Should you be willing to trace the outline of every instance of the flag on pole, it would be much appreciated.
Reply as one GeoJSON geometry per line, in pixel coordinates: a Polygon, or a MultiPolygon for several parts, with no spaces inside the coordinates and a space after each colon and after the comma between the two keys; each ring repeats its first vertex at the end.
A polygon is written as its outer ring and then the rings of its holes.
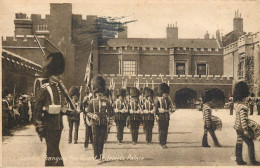
{"type": "Polygon", "coordinates": [[[93,77],[93,51],[91,51],[89,57],[88,62],[86,68],[86,69],[84,80],[85,84],[86,82],[86,87],[90,89],[91,88],[90,84],[91,86],[91,80],[93,77]]]}

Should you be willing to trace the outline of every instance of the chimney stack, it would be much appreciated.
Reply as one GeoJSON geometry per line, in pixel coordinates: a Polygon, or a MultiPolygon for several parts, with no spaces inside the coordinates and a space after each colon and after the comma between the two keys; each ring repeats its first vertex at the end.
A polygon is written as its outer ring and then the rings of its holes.
{"type": "Polygon", "coordinates": [[[178,32],[177,21],[175,27],[174,24],[170,24],[170,27],[168,23],[168,27],[166,29],[166,38],[169,39],[178,39],[178,32]]]}
{"type": "Polygon", "coordinates": [[[209,35],[208,30],[204,36],[204,39],[209,39],[209,35]]]}
{"type": "Polygon", "coordinates": [[[33,25],[32,20],[27,18],[26,14],[20,13],[16,13],[15,15],[16,17],[14,21],[15,27],[15,36],[18,35],[32,35],[32,31],[33,25]]]}
{"type": "Polygon", "coordinates": [[[233,31],[236,31],[243,32],[243,18],[241,18],[241,12],[240,14],[238,10],[236,11],[235,12],[235,18],[233,20],[233,31]]]}

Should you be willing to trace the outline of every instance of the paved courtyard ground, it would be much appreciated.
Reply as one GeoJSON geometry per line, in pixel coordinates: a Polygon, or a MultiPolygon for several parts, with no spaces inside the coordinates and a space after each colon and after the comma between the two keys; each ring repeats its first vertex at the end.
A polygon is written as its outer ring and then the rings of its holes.
{"type": "MultiPolygon", "coordinates": [[[[82,118],[79,133],[79,144],[67,144],[68,134],[68,127],[67,118],[64,116],[64,128],[62,135],[60,146],[61,151],[64,161],[65,166],[74,167],[99,166],[235,166],[234,156],[236,139],[236,134],[233,128],[234,116],[230,116],[227,109],[214,110],[212,114],[221,118],[223,123],[223,127],[222,131],[217,131],[216,134],[222,146],[221,148],[214,147],[211,137],[208,137],[211,148],[202,148],[201,143],[203,132],[203,127],[202,112],[194,109],[180,109],[171,115],[169,130],[168,141],[167,145],[169,149],[162,149],[158,143],[158,126],[156,122],[153,131],[153,143],[149,145],[145,143],[145,137],[141,127],[139,133],[138,144],[134,145],[131,142],[131,137],[130,130],[125,128],[124,140],[123,144],[118,145],[116,139],[116,127],[113,125],[107,142],[104,147],[104,161],[93,161],[93,150],[91,144],[87,150],[84,149],[84,124],[82,118]]],[[[3,158],[2,162],[4,167],[18,166],[43,167],[46,150],[46,145],[44,141],[40,142],[39,138],[36,133],[33,125],[29,125],[23,128],[13,131],[13,136],[7,136],[3,137],[2,151],[3,158]]],[[[260,141],[255,141],[256,157],[260,162],[260,141]]],[[[260,124],[260,117],[255,114],[249,117],[260,124]]],[[[248,161],[246,144],[244,144],[243,152],[245,161],[248,161]]]]}

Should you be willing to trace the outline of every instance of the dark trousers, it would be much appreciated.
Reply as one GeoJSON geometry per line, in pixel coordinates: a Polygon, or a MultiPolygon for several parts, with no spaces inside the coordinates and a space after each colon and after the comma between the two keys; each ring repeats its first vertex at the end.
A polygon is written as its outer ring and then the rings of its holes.
{"type": "Polygon", "coordinates": [[[254,107],[254,105],[250,105],[250,115],[253,115],[254,107]]]}
{"type": "Polygon", "coordinates": [[[168,132],[169,122],[169,120],[158,120],[159,137],[159,141],[160,145],[166,145],[168,132]]]}
{"type": "Polygon", "coordinates": [[[85,134],[85,142],[84,147],[87,148],[90,141],[91,144],[93,142],[92,137],[92,130],[91,126],[86,125],[85,134]]]}
{"type": "Polygon", "coordinates": [[[211,128],[206,128],[204,125],[204,133],[202,141],[202,146],[208,146],[207,132],[208,133],[209,132],[213,140],[215,146],[219,146],[220,145],[216,136],[215,131],[211,128]]]}
{"type": "Polygon", "coordinates": [[[154,120],[144,120],[143,124],[144,123],[145,134],[146,136],[146,142],[151,142],[152,140],[152,131],[154,124],[154,120]]]}
{"type": "Polygon", "coordinates": [[[103,149],[106,136],[107,128],[107,126],[105,125],[92,125],[92,129],[93,141],[92,146],[93,144],[94,152],[94,158],[97,159],[102,159],[103,149]]]}
{"type": "Polygon", "coordinates": [[[257,105],[258,116],[259,114],[260,116],[260,105],[257,105]]]}
{"type": "Polygon", "coordinates": [[[68,120],[69,126],[69,142],[73,141],[72,140],[73,124],[75,126],[74,139],[74,140],[76,143],[78,139],[78,135],[79,123],[81,121],[77,120],[68,120]]]}
{"type": "Polygon", "coordinates": [[[236,161],[239,162],[243,160],[242,153],[243,142],[244,140],[248,147],[248,152],[249,158],[251,162],[254,161],[255,161],[255,153],[254,144],[253,140],[249,138],[244,135],[243,131],[237,131],[237,137],[236,150],[235,154],[236,152],[236,161]]]}
{"type": "Polygon", "coordinates": [[[137,143],[138,139],[138,135],[140,122],[139,120],[130,120],[131,132],[132,137],[132,141],[137,143]]]}
{"type": "Polygon", "coordinates": [[[5,136],[10,134],[10,131],[8,123],[8,117],[2,117],[2,135],[5,136]]]}
{"type": "Polygon", "coordinates": [[[117,133],[117,137],[118,141],[122,141],[123,139],[123,135],[124,129],[126,122],[125,120],[118,120],[116,121],[117,133]]]}
{"type": "Polygon", "coordinates": [[[64,166],[61,154],[59,149],[59,145],[61,136],[61,130],[53,130],[55,131],[49,130],[49,131],[47,130],[45,134],[45,138],[47,147],[47,152],[46,157],[47,155],[45,162],[45,166],[64,166]]]}

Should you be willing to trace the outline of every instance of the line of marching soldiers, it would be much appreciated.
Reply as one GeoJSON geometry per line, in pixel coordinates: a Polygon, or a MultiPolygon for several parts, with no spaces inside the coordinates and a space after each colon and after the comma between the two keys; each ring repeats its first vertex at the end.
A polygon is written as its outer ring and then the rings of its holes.
{"type": "MultiPolygon", "coordinates": [[[[247,97],[246,102],[247,106],[248,106],[250,111],[249,114],[249,115],[253,115],[254,111],[254,108],[256,105],[257,115],[260,115],[260,97],[255,97],[254,93],[253,93],[249,96],[251,97],[247,97]]],[[[234,106],[234,102],[233,97],[231,97],[228,99],[230,111],[230,115],[233,115],[234,106]]]]}
{"type": "MultiPolygon", "coordinates": [[[[154,97],[154,91],[150,88],[147,87],[143,89],[143,93],[135,87],[127,88],[128,89],[121,88],[116,91],[116,98],[114,101],[109,98],[109,92],[106,87],[104,77],[99,76],[92,79],[92,88],[94,95],[92,99],[91,96],[92,92],[85,97],[81,108],[84,113],[84,117],[86,129],[84,148],[88,148],[89,141],[91,142],[94,148],[94,157],[97,159],[102,159],[103,147],[108,135],[109,129],[109,123],[112,117],[116,123],[118,144],[121,144],[123,140],[124,127],[130,127],[132,139],[132,143],[135,145],[138,140],[139,127],[142,123],[146,139],[146,143],[148,144],[152,142],[152,133],[155,119],[158,123],[159,135],[159,143],[163,149],[167,148],[166,144],[170,117],[170,112],[173,112],[172,102],[169,96],[169,86],[165,83],[160,84],[159,91],[160,96],[154,97]]],[[[68,116],[69,128],[70,126],[69,137],[69,143],[72,143],[72,133],[73,125],[75,125],[74,142],[76,144],[78,139],[79,113],[68,116]]],[[[69,91],[69,94],[77,105],[79,98],[80,92],[78,87],[73,86],[69,91]]]]}
{"type": "MultiPolygon", "coordinates": [[[[83,111],[87,124],[86,131],[89,138],[87,139],[91,139],[94,150],[94,158],[98,160],[102,158],[104,144],[107,138],[108,126],[109,117],[114,117],[117,125],[119,142],[122,142],[123,138],[123,130],[127,118],[128,118],[131,130],[133,144],[136,144],[138,139],[138,130],[142,120],[143,122],[146,133],[146,139],[148,143],[151,142],[152,134],[152,128],[154,124],[154,118],[158,120],[160,144],[163,148],[167,148],[166,144],[170,117],[171,108],[173,107],[168,94],[170,90],[169,86],[165,83],[162,83],[159,88],[160,96],[155,98],[153,102],[153,91],[147,87],[145,90],[145,95],[146,99],[139,99],[140,91],[134,87],[130,89],[129,96],[131,98],[126,98],[126,90],[121,89],[118,95],[118,99],[112,103],[105,97],[106,93],[106,84],[104,78],[100,76],[94,77],[91,82],[91,89],[93,92],[93,98],[80,104],[80,92],[72,88],[68,92],[61,80],[61,74],[63,74],[65,67],[65,60],[63,55],[59,52],[55,53],[51,53],[45,56],[43,62],[43,73],[40,87],[39,85],[34,87],[40,89],[36,91],[35,114],[35,122],[36,132],[38,133],[40,140],[45,139],[47,148],[46,153],[45,166],[63,166],[63,159],[60,152],[59,145],[63,127],[63,122],[62,118],[66,115],[68,118],[70,128],[69,139],[70,143],[72,140],[72,132],[73,124],[78,131],[79,120],[78,122],[77,119],[83,111]],[[64,105],[63,97],[67,99],[69,106],[64,105]]],[[[77,143],[77,132],[74,138],[74,143],[77,143]]]]}

